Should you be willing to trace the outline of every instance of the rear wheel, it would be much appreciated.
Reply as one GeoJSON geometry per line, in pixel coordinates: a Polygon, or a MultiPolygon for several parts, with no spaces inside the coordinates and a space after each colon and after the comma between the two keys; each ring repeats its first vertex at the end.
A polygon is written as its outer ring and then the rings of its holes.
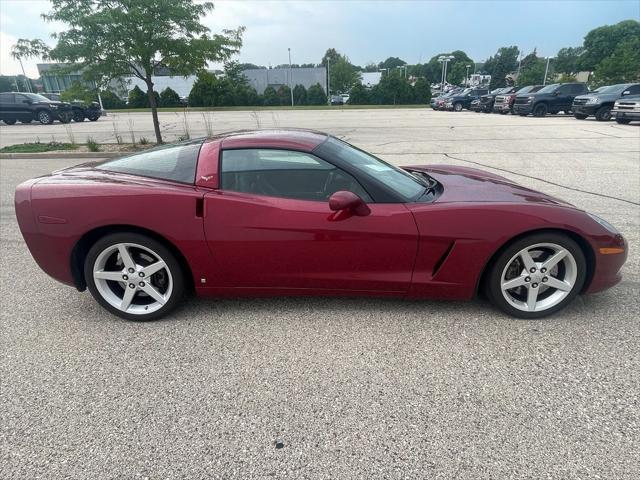
{"type": "Polygon", "coordinates": [[[71,122],[73,118],[74,115],[72,111],[68,111],[70,112],[62,112],[58,114],[58,118],[60,122],[66,124],[71,122]]]}
{"type": "Polygon", "coordinates": [[[630,119],[620,118],[621,119],[616,119],[616,122],[619,124],[625,124],[625,125],[630,123],[631,121],[630,119]]]}
{"type": "Polygon", "coordinates": [[[84,114],[81,109],[74,109],[73,114],[73,121],[78,122],[83,122],[85,118],[84,114]]]}
{"type": "Polygon", "coordinates": [[[574,118],[581,120],[587,119],[588,115],[580,114],[574,114],[574,118]]]}
{"type": "Polygon", "coordinates": [[[455,103],[454,106],[454,111],[458,112],[462,111],[463,107],[464,106],[460,103],[455,103]]]}
{"type": "Polygon", "coordinates": [[[534,107],[533,115],[536,117],[543,117],[547,114],[548,110],[547,105],[545,104],[539,104],[534,107]]]}
{"type": "Polygon", "coordinates": [[[513,243],[506,248],[493,263],[486,278],[485,288],[490,301],[496,306],[510,315],[527,319],[540,318],[561,310],[576,297],[583,287],[586,276],[586,260],[581,248],[568,236],[557,233],[540,233],[528,236],[513,243]]]}
{"type": "Polygon", "coordinates": [[[9,119],[5,119],[3,120],[5,124],[10,125],[14,125],[16,123],[16,119],[15,118],[11,118],[9,119]]]}
{"type": "Polygon", "coordinates": [[[175,307],[184,295],[184,275],[180,266],[175,257],[168,248],[159,241],[143,235],[131,233],[116,233],[104,237],[92,246],[85,260],[84,273],[87,285],[93,297],[106,309],[116,315],[129,320],[145,321],[159,319],[175,307]]]}

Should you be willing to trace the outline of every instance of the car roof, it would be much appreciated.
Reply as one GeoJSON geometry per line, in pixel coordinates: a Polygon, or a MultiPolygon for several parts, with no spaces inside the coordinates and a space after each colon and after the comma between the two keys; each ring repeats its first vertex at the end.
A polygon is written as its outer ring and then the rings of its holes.
{"type": "Polygon", "coordinates": [[[328,134],[321,132],[311,130],[293,129],[275,129],[253,130],[246,130],[224,133],[211,138],[211,140],[219,140],[222,149],[261,148],[278,148],[299,150],[311,152],[328,138],[328,134]]]}

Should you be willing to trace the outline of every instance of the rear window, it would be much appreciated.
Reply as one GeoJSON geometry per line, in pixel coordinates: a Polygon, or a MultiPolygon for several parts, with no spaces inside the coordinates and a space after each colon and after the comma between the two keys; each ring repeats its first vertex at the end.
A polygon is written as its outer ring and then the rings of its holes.
{"type": "Polygon", "coordinates": [[[125,157],[106,161],[95,167],[100,170],[136,175],[190,184],[194,184],[199,151],[204,139],[200,139],[186,142],[164,146],[125,157]]]}

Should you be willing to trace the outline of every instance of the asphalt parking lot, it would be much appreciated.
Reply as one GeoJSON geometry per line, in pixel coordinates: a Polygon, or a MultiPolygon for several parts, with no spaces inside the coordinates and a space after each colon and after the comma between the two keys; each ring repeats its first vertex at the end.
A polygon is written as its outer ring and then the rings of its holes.
{"type": "MultiPolygon", "coordinates": [[[[607,292],[577,299],[566,311],[546,320],[526,321],[509,318],[481,300],[466,303],[357,299],[192,299],[166,320],[145,324],[125,322],[101,310],[89,295],[56,283],[37,267],[22,240],[13,211],[13,189],[21,181],[83,160],[53,159],[0,159],[1,194],[0,219],[0,444],[0,479],[342,478],[533,479],[635,479],[640,468],[640,136],[639,126],[576,120],[571,117],[526,118],[486,114],[433,112],[427,109],[213,112],[215,131],[261,127],[309,127],[333,133],[396,164],[450,163],[485,168],[569,201],[610,221],[624,233],[631,246],[622,284],[607,292]]],[[[77,142],[90,135],[100,142],[113,141],[112,118],[126,130],[130,120],[137,135],[152,138],[150,114],[122,114],[73,126],[77,142]]],[[[0,145],[54,138],[64,142],[64,125],[0,125],[0,145]]],[[[169,140],[180,134],[182,114],[160,114],[169,140]]],[[[192,136],[205,134],[201,113],[192,113],[189,122],[192,136]]]]}

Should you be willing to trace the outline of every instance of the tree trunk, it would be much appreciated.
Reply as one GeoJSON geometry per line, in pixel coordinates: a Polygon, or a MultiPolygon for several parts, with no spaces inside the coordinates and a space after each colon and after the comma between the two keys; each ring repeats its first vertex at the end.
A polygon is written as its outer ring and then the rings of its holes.
{"type": "Polygon", "coordinates": [[[150,78],[146,78],[146,82],[148,95],[150,107],[151,107],[153,123],[156,140],[157,144],[162,144],[163,142],[160,129],[157,108],[156,98],[154,94],[153,83],[150,78]]]}

